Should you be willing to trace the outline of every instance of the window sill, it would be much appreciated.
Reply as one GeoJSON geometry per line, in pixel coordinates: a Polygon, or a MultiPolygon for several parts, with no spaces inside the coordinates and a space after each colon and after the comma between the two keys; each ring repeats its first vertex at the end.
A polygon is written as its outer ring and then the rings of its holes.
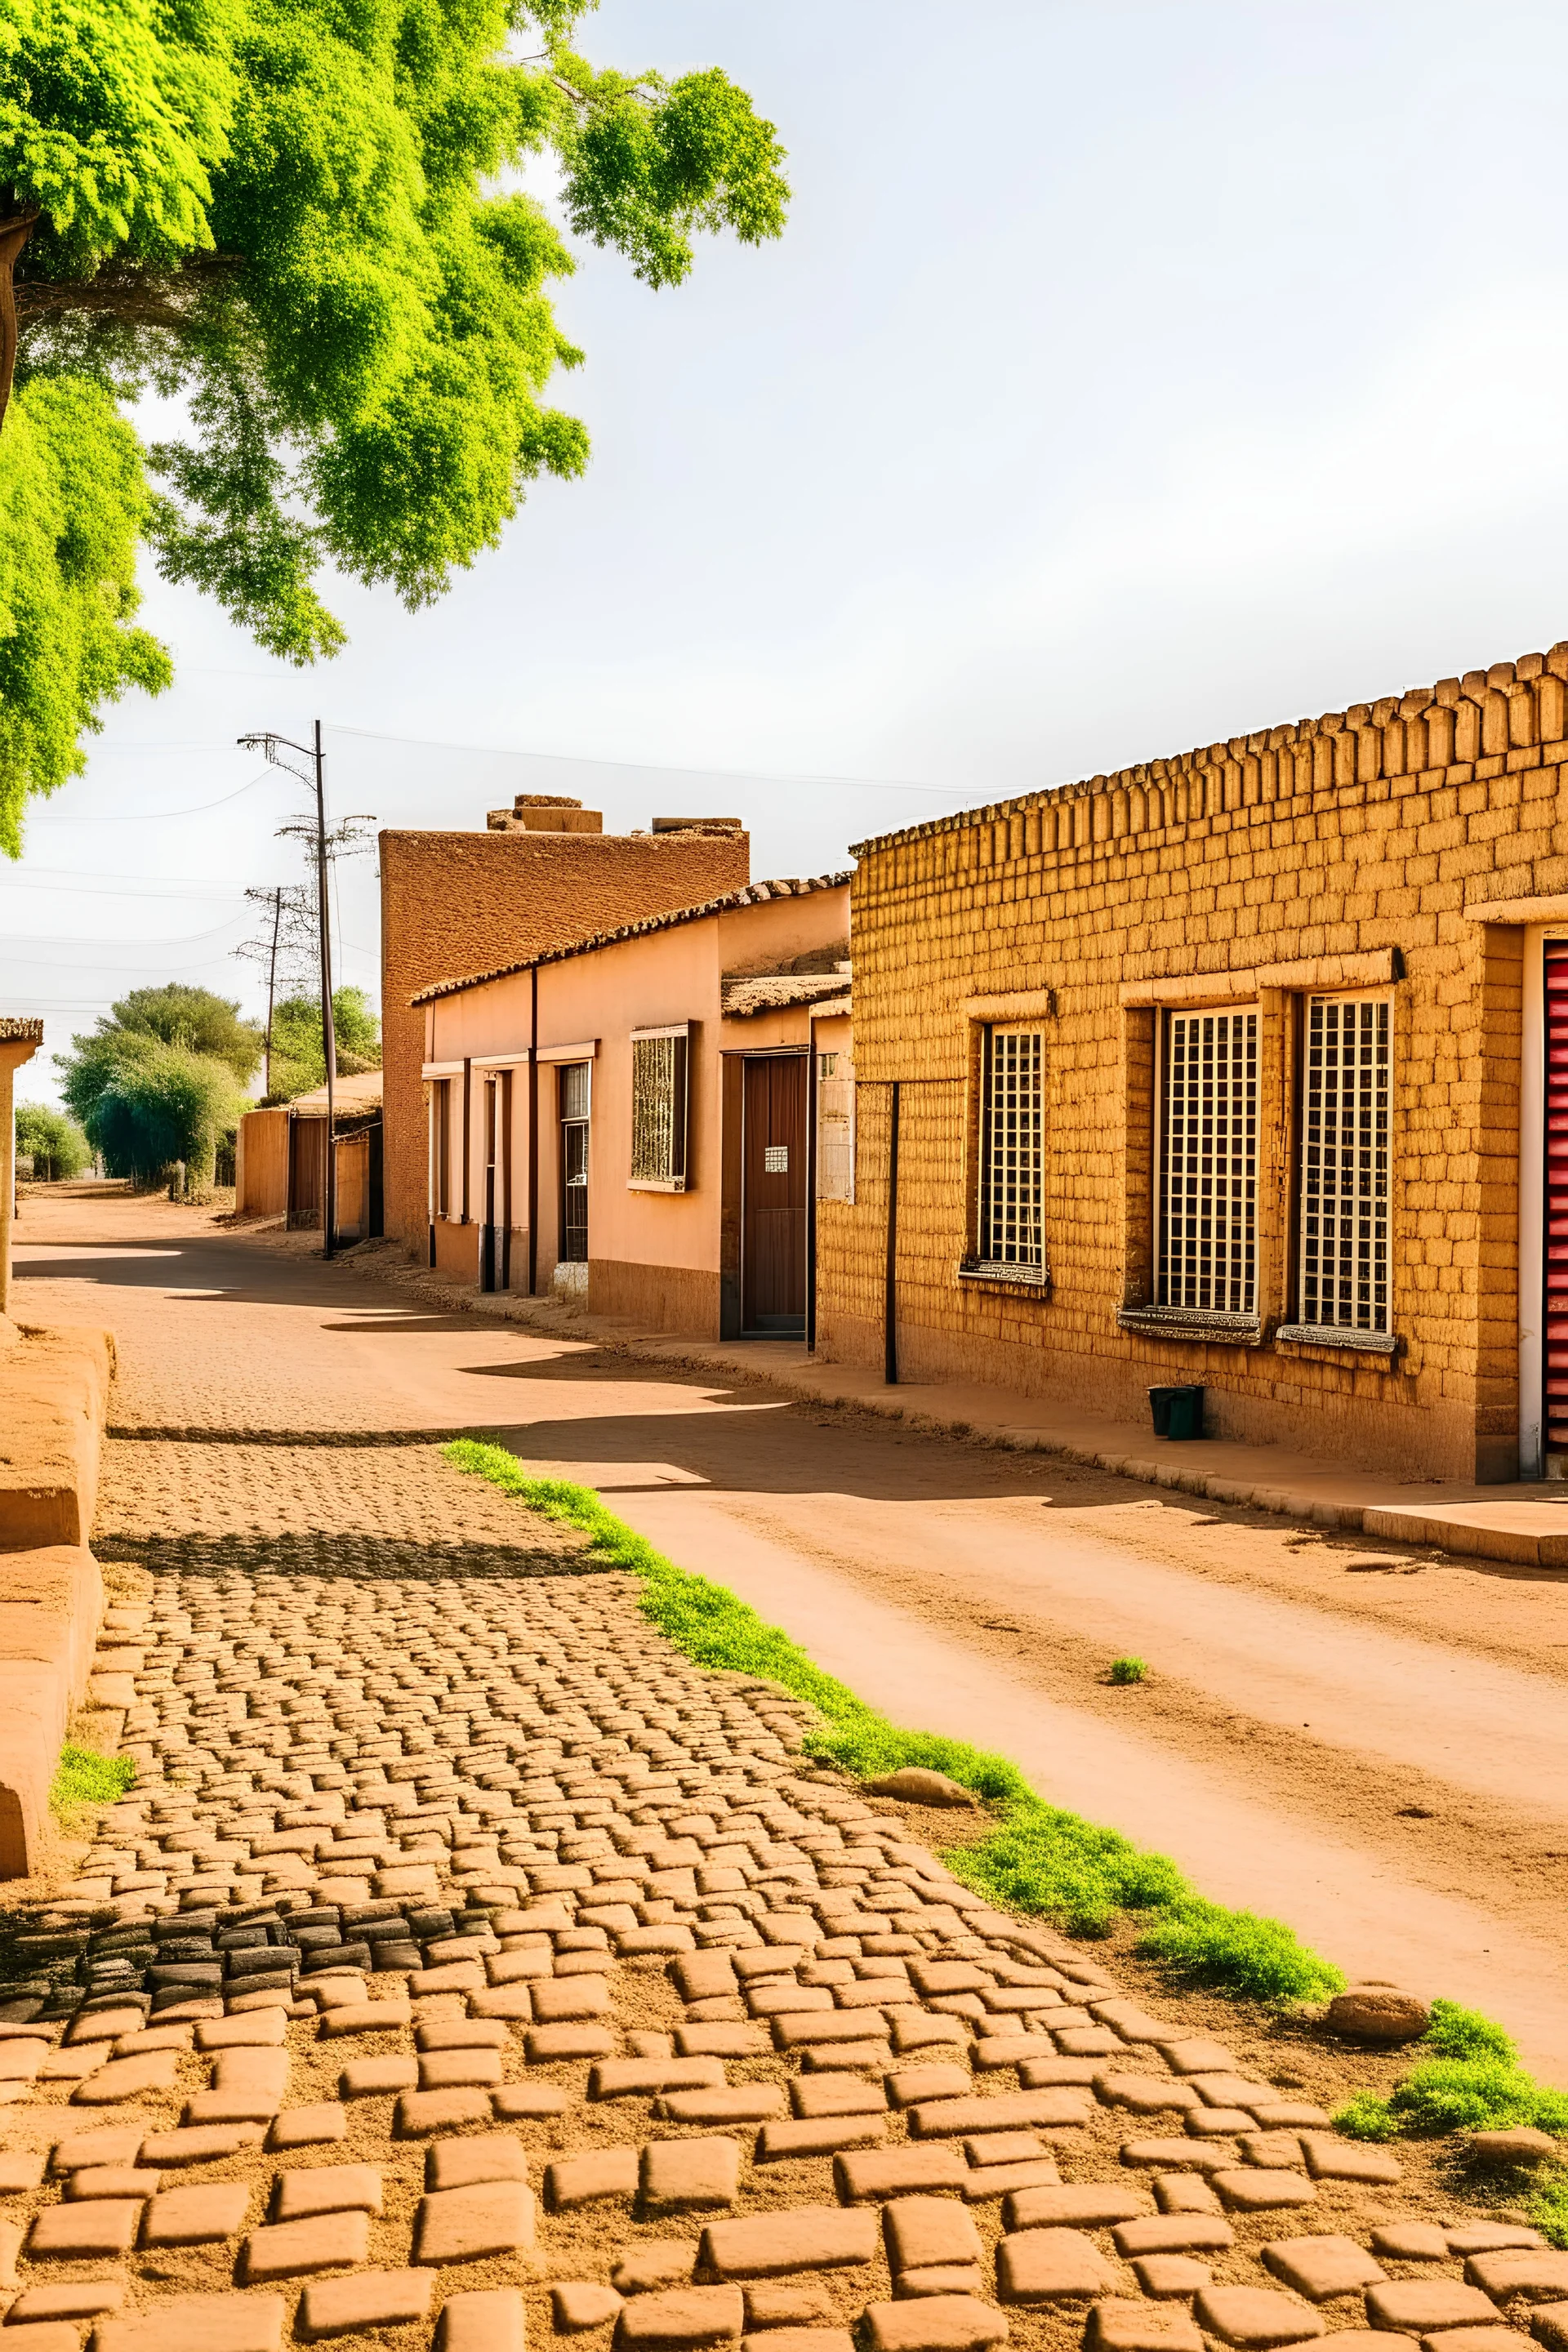
{"type": "Polygon", "coordinates": [[[1051,1278],[1047,1268],[966,1260],[960,1263],[956,1270],[959,1282],[988,1287],[1014,1288],[1026,1291],[1037,1297],[1049,1297],[1051,1288],[1051,1278]]]}
{"type": "Polygon", "coordinates": [[[1399,1352],[1402,1343],[1398,1335],[1298,1324],[1279,1326],[1274,1336],[1277,1342],[1337,1351],[1347,1350],[1392,1358],[1399,1352]]]}
{"type": "Polygon", "coordinates": [[[1194,1344],[1226,1344],[1255,1348],[1261,1343],[1262,1330],[1259,1319],[1253,1316],[1169,1307],[1149,1305],[1118,1310],[1119,1328],[1139,1336],[1186,1341],[1194,1344]]]}
{"type": "Polygon", "coordinates": [[[626,1190],[641,1192],[682,1193],[689,1190],[686,1178],[669,1180],[628,1180],[626,1190]]]}

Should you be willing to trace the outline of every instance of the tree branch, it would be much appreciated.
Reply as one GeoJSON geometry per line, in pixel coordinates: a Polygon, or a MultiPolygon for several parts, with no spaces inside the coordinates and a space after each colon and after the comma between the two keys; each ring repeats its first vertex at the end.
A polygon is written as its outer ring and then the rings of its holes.
{"type": "Polygon", "coordinates": [[[7,408],[12,386],[19,336],[18,318],[14,286],[15,266],[41,215],[35,209],[0,222],[0,425],[7,408]]]}
{"type": "Polygon", "coordinates": [[[244,266],[241,257],[214,254],[190,257],[177,273],[126,266],[101,270],[89,279],[57,280],[38,278],[17,279],[14,291],[17,320],[23,328],[47,319],[83,314],[110,317],[128,323],[177,331],[185,325],[199,297],[215,281],[237,275],[244,266]]]}

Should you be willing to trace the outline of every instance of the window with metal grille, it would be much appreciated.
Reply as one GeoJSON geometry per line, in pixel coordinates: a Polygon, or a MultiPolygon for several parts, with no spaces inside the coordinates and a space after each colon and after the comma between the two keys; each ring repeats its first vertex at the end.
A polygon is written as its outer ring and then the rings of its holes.
{"type": "Polygon", "coordinates": [[[1387,1334],[1389,1323],[1390,1006],[1386,999],[1310,998],[1307,1013],[1300,1197],[1300,1291],[1301,1324],[1321,1328],[1387,1334]]]}
{"type": "Polygon", "coordinates": [[[1044,1039],[1039,1033],[988,1028],[984,1034],[980,1132],[978,1225],[975,1272],[1008,1274],[1019,1279],[1043,1281],[1046,1275],[1044,1234],[1044,1039]]]}
{"type": "Polygon", "coordinates": [[[679,1191],[687,1188],[687,1152],[689,1032],[684,1024],[655,1031],[633,1032],[632,1131],[630,1184],[638,1188],[679,1191]]]}
{"type": "Polygon", "coordinates": [[[1167,1016],[1163,1072],[1156,1303],[1163,1307],[1246,1317],[1257,1313],[1256,1228],[1258,1091],[1258,1014],[1256,1007],[1226,1012],[1173,1013],[1167,1016]]]}

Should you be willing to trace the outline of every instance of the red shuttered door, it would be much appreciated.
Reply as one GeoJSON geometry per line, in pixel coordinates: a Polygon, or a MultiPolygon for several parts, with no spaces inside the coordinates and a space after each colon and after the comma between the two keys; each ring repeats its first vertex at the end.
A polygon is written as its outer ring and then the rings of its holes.
{"type": "Polygon", "coordinates": [[[1544,1217],[1544,1454],[1568,1455],[1568,940],[1546,942],[1544,949],[1544,993],[1546,1034],[1544,1217]]]}

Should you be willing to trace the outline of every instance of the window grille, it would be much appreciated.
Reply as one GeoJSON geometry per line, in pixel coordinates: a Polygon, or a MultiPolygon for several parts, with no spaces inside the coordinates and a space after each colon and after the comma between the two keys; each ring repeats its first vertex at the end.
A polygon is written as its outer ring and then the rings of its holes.
{"type": "Polygon", "coordinates": [[[585,1265],[588,1259],[588,1202],[591,1087],[591,1064],[580,1063],[561,1066],[558,1080],[562,1145],[562,1261],[585,1265]]]}
{"type": "Polygon", "coordinates": [[[987,1029],[984,1040],[976,1271],[1010,1272],[1023,1279],[1044,1280],[1044,1040],[1039,1033],[987,1029]]]}
{"type": "Polygon", "coordinates": [[[1308,1005],[1303,1117],[1300,1245],[1301,1323],[1310,1327],[1384,1334],[1389,1331],[1390,1007],[1387,1000],[1311,998],[1308,1005]]]}
{"type": "Polygon", "coordinates": [[[689,1039],[685,1029],[633,1034],[631,1184],[659,1189],[684,1190],[686,1182],[689,1039]]]}
{"type": "Polygon", "coordinates": [[[1167,1017],[1163,1077],[1156,1301],[1163,1307],[1241,1316],[1256,1314],[1256,1217],[1258,1092],[1258,1012],[1252,1008],[1229,1012],[1173,1013],[1167,1017]]]}
{"type": "Polygon", "coordinates": [[[843,1053],[819,1053],[817,1088],[816,1198],[820,1202],[853,1202],[855,1197],[856,1111],[854,1067],[843,1053]]]}

